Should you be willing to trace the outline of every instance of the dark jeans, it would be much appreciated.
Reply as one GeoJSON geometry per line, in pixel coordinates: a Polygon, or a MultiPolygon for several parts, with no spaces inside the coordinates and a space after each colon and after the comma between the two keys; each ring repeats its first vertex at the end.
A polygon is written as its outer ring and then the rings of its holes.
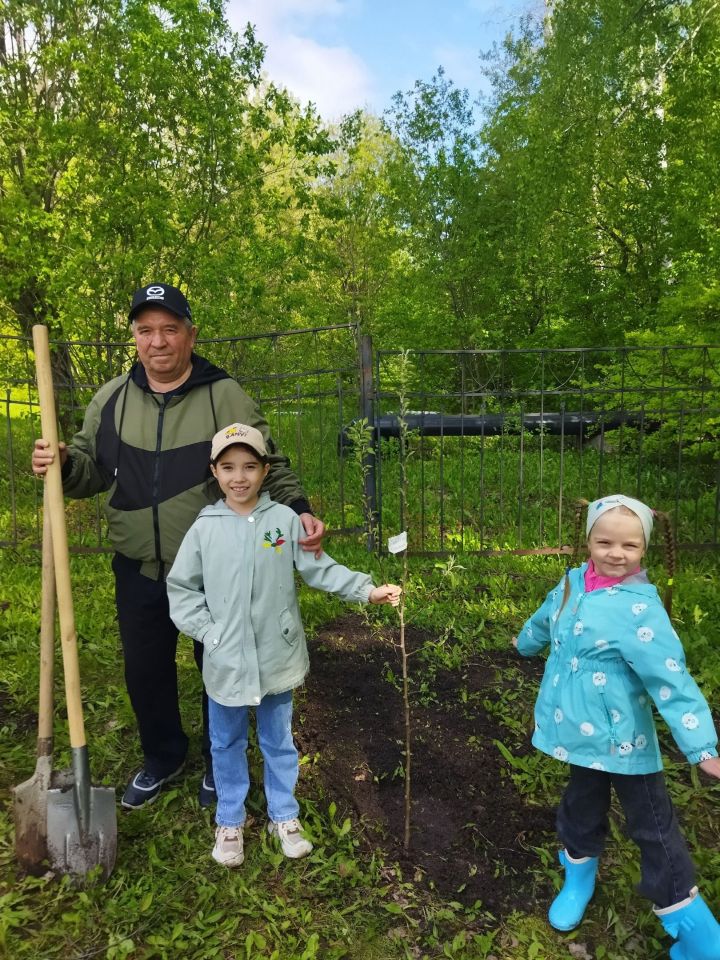
{"type": "Polygon", "coordinates": [[[558,835],[572,857],[597,857],[602,854],[608,831],[608,815],[613,785],[625,815],[628,834],[641,850],[641,881],[637,890],[661,909],[685,899],[695,884],[695,869],[685,841],[681,833],[662,773],[639,775],[614,774],[571,765],[570,781],[563,795],[557,814],[558,835]]]}
{"type": "MultiPolygon", "coordinates": [[[[149,579],[140,573],[140,562],[115,553],[112,563],[116,584],[116,601],[120,634],[123,648],[126,686],[137,721],[146,771],[161,778],[171,773],[184,761],[188,746],[188,739],[182,728],[179,706],[176,659],[178,631],[171,619],[165,581],[149,579]]],[[[202,752],[209,767],[210,761],[207,696],[203,688],[202,701],[203,730],[202,739],[202,752]]],[[[203,645],[195,641],[194,656],[198,669],[202,671],[203,645]]]]}

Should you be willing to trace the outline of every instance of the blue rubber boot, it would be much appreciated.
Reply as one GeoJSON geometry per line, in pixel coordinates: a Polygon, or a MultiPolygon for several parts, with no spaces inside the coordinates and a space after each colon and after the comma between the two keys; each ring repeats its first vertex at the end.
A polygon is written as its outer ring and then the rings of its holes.
{"type": "Polygon", "coordinates": [[[577,927],[581,922],[588,904],[594,893],[599,857],[572,859],[564,849],[559,854],[560,863],[565,867],[565,881],[562,889],[551,905],[547,916],[552,927],[561,931],[570,931],[577,927]]]}
{"type": "Polygon", "coordinates": [[[666,932],[677,941],[670,949],[670,957],[674,960],[720,960],[720,926],[695,886],[688,898],[667,908],[654,909],[666,932]]]}

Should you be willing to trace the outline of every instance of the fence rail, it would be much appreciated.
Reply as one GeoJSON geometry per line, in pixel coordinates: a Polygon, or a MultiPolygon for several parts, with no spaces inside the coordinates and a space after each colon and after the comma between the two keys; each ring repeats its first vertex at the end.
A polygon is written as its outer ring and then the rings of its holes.
{"type": "MultiPolygon", "coordinates": [[[[278,445],[290,458],[317,511],[336,533],[366,532],[368,546],[380,547],[386,536],[407,527],[412,552],[548,553],[567,549],[573,538],[573,502],[618,490],[636,496],[674,515],[680,547],[716,548],[720,524],[720,346],[449,351],[410,351],[405,362],[398,351],[375,351],[353,324],[324,327],[201,341],[198,351],[236,377],[261,406],[278,445]],[[403,454],[410,486],[407,515],[402,515],[399,488],[403,454]],[[407,410],[408,441],[404,454],[397,440],[400,405],[407,410]],[[367,444],[355,450],[364,423],[370,426],[367,444]]],[[[40,429],[31,344],[25,337],[0,337],[0,396],[4,422],[0,453],[0,547],[39,542],[40,486],[29,471],[30,447],[40,429]]],[[[68,439],[81,423],[83,410],[100,383],[128,369],[135,356],[132,343],[56,342],[52,343],[61,433],[68,439]]],[[[67,502],[71,545],[76,552],[107,550],[101,501],[67,502]]]]}

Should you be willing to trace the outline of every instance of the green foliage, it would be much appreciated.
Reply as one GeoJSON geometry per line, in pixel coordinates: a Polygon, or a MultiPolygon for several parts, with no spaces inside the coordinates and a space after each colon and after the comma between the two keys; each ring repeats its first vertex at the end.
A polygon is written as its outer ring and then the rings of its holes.
{"type": "Polygon", "coordinates": [[[3,45],[0,57],[0,228],[0,319],[27,333],[32,322],[45,320],[67,336],[114,340],[124,328],[128,293],[144,280],[163,278],[182,282],[205,308],[202,318],[208,333],[252,304],[257,329],[259,312],[275,310],[271,288],[277,276],[281,235],[296,224],[307,197],[303,186],[328,146],[313,114],[301,112],[285,93],[260,81],[264,51],[249,28],[242,38],[231,33],[219,0],[167,0],[162,6],[143,0],[75,3],[64,0],[51,4],[10,0],[2,8],[3,45]],[[270,252],[267,248],[267,233],[275,239],[270,252]]]}
{"type": "Polygon", "coordinates": [[[382,346],[467,347],[713,341],[719,329],[717,140],[720,63],[720,29],[714,0],[644,4],[636,15],[620,0],[556,0],[544,24],[530,18],[480,65],[493,84],[480,116],[472,92],[457,88],[444,70],[395,96],[383,120],[356,111],[331,129],[261,76],[264,50],[249,29],[241,38],[230,31],[220,0],[53,2],[7,0],[2,9],[0,88],[0,330],[26,331],[34,320],[45,320],[64,335],[109,340],[122,335],[128,294],[140,281],[163,276],[186,285],[206,335],[355,321],[382,346]]]}
{"type": "MultiPolygon", "coordinates": [[[[115,872],[106,885],[92,880],[79,889],[63,879],[18,877],[14,861],[10,802],[0,812],[0,956],[72,960],[91,954],[113,960],[187,957],[196,960],[211,958],[373,960],[414,957],[461,960],[496,957],[562,960],[571,944],[587,944],[590,955],[621,960],[630,955],[659,959],[667,945],[650,911],[634,892],[638,869],[636,851],[623,836],[616,816],[603,867],[603,881],[581,930],[568,936],[551,931],[544,917],[546,900],[560,880],[553,837],[527,836],[537,855],[535,898],[518,903],[516,913],[500,921],[487,915],[481,904],[461,903],[424,889],[360,844],[358,828],[318,786],[312,757],[302,764],[299,790],[303,818],[316,846],[310,859],[296,863],[285,861],[261,829],[263,813],[259,792],[251,791],[250,808],[258,823],[247,830],[246,863],[237,871],[224,870],[211,862],[212,822],[195,801],[201,761],[193,752],[188,774],[147,810],[119,816],[119,857],[115,872]]],[[[412,695],[436,704],[441,675],[443,698],[455,693],[469,712],[480,708],[496,720],[498,752],[505,774],[530,805],[554,806],[564,783],[564,767],[528,748],[528,733],[536,685],[509,653],[509,638],[563,571],[561,561],[546,557],[465,558],[462,564],[411,557],[408,618],[427,633],[411,675],[412,695]],[[497,663],[492,695],[479,702],[463,683],[464,670],[484,657],[497,663]],[[447,684],[447,671],[456,677],[452,691],[447,684]]],[[[73,577],[87,726],[95,780],[121,784],[133,765],[136,747],[134,723],[124,690],[108,558],[74,557],[73,577]]],[[[0,690],[0,790],[29,776],[34,765],[36,664],[38,621],[39,555],[34,551],[0,553],[2,617],[3,678],[0,690]]],[[[720,618],[716,558],[707,556],[687,562],[676,578],[676,625],[686,647],[689,666],[712,703],[720,692],[718,652],[708,625],[720,618]]],[[[661,730],[670,787],[697,863],[704,892],[714,902],[720,885],[716,807],[718,786],[709,787],[673,756],[666,731],[661,730]]],[[[190,650],[181,645],[179,667],[185,726],[197,735],[199,680],[190,650]]],[[[304,616],[315,629],[342,610],[334,599],[305,589],[301,595],[304,616]]],[[[332,551],[350,566],[371,566],[379,579],[387,562],[369,557],[361,547],[337,544],[332,551]]],[[[55,767],[69,766],[65,725],[58,717],[55,767]]],[[[393,612],[373,608],[369,615],[382,619],[393,612]]]]}

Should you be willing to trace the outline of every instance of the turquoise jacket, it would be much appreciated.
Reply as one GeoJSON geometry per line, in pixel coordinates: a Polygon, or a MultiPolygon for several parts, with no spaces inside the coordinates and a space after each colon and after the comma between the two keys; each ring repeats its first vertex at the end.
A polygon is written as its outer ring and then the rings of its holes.
{"type": "Polygon", "coordinates": [[[569,571],[571,594],[561,613],[565,578],[550,592],[537,612],[527,621],[518,637],[518,651],[528,657],[551,645],[535,708],[534,746],[557,759],[580,766],[626,774],[644,774],[663,770],[652,710],[653,701],[689,762],[693,764],[717,755],[717,736],[708,704],[686,668],[683,648],[654,586],[649,583],[644,571],[615,586],[585,593],[584,576],[587,564],[569,571]]]}
{"type": "Polygon", "coordinates": [[[341,596],[344,600],[367,603],[373,585],[368,575],[351,571],[324,554],[318,559],[297,544],[305,536],[300,518],[288,507],[275,502],[264,492],[251,516],[241,516],[221,501],[202,510],[184,538],[167,579],[170,614],[178,629],[204,644],[203,679],[210,698],[225,706],[257,705],[265,695],[288,691],[302,683],[310,665],[296,593],[294,573],[296,569],[310,586],[341,596]]]}

